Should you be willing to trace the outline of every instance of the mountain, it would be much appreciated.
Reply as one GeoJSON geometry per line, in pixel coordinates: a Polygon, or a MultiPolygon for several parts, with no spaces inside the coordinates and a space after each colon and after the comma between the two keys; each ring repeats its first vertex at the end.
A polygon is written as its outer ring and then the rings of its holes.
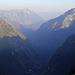
{"type": "Polygon", "coordinates": [[[62,15],[54,19],[50,20],[47,22],[41,25],[41,27],[32,34],[31,38],[30,38],[33,44],[36,45],[37,48],[39,48],[39,51],[45,56],[51,58],[52,54],[53,55],[57,48],[59,48],[64,42],[68,37],[75,33],[75,8],[74,8],[70,10],[69,10],[62,15]]]}
{"type": "Polygon", "coordinates": [[[13,27],[2,19],[0,17],[0,73],[2,73],[2,72],[6,75],[22,75],[20,74],[25,75],[23,74],[28,75],[29,75],[37,69],[37,65],[39,67],[38,65],[41,63],[41,59],[40,54],[38,57],[38,54],[35,49],[35,48],[29,41],[26,37],[27,36],[25,36],[18,31],[13,27]]]}
{"type": "Polygon", "coordinates": [[[0,37],[3,38],[5,36],[13,37],[14,35],[15,37],[19,36],[23,39],[25,40],[26,38],[26,36],[25,36],[18,31],[14,28],[13,29],[10,25],[0,18],[0,37]]]}
{"type": "Polygon", "coordinates": [[[34,12],[26,8],[22,9],[18,9],[12,10],[0,10],[0,17],[9,23],[9,24],[14,25],[14,27],[18,28],[17,29],[21,27],[19,26],[23,26],[27,28],[34,29],[38,29],[39,28],[41,23],[43,23],[44,20],[38,15],[34,12]]]}
{"type": "Polygon", "coordinates": [[[42,73],[43,74],[38,74],[41,75],[71,75],[75,74],[75,67],[74,69],[75,65],[75,34],[71,36],[70,36],[64,43],[61,47],[57,49],[57,50],[51,59],[48,65],[47,65],[42,73]],[[71,72],[70,70],[71,68],[71,72]],[[68,73],[69,73],[70,74],[68,74],[68,73]]]}

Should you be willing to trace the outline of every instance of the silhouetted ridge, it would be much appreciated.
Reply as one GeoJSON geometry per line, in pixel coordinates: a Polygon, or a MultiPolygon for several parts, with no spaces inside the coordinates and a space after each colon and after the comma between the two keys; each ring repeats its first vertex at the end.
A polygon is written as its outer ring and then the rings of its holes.
{"type": "MultiPolygon", "coordinates": [[[[48,67],[44,70],[45,72],[46,73],[42,72],[43,74],[41,75],[67,75],[70,70],[72,66],[75,66],[75,35],[73,35],[67,39],[64,43],[55,53],[47,66],[48,67]]],[[[75,70],[73,68],[72,71],[71,70],[70,75],[73,74],[75,74],[75,70]]]]}

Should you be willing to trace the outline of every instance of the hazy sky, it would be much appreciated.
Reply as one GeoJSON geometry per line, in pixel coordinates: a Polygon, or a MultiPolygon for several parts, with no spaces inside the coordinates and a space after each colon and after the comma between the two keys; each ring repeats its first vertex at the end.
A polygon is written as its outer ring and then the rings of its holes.
{"type": "Polygon", "coordinates": [[[27,8],[32,10],[36,12],[42,12],[40,13],[44,12],[45,14],[48,13],[60,13],[61,14],[69,9],[74,8],[75,8],[75,0],[0,0],[0,9],[10,9],[23,8],[27,8]]]}

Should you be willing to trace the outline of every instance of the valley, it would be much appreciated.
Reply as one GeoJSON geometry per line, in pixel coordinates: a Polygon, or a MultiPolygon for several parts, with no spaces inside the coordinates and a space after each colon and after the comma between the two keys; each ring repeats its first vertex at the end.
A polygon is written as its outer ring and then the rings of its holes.
{"type": "Polygon", "coordinates": [[[33,11],[26,8],[23,9],[1,10],[0,11],[0,73],[1,73],[0,75],[36,75],[66,75],[71,72],[70,71],[71,67],[75,67],[75,31],[75,8],[71,9],[67,11],[63,14],[58,17],[57,17],[53,19],[47,20],[47,21],[45,20],[34,12],[33,11]]]}

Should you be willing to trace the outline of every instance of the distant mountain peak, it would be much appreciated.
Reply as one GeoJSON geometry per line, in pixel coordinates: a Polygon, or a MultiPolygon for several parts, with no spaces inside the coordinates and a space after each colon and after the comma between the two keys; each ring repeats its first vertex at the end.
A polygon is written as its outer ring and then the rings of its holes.
{"type": "Polygon", "coordinates": [[[36,29],[33,27],[37,26],[38,29],[40,25],[40,22],[44,22],[43,18],[42,18],[33,11],[29,9],[25,8],[23,9],[19,9],[5,10],[0,10],[0,17],[10,24],[13,25],[15,26],[13,27],[17,27],[16,28],[20,26],[18,25],[26,27],[33,29],[32,28],[36,29]]]}
{"type": "MultiPolygon", "coordinates": [[[[23,9],[16,9],[16,12],[22,12],[28,14],[26,15],[30,15],[32,13],[30,12],[34,12],[26,8],[23,9]]],[[[14,9],[14,11],[15,11],[15,10],[14,9]]]]}
{"type": "Polygon", "coordinates": [[[28,11],[32,11],[27,8],[22,8],[24,9],[16,9],[16,11],[26,11],[24,12],[28,11]]]}

